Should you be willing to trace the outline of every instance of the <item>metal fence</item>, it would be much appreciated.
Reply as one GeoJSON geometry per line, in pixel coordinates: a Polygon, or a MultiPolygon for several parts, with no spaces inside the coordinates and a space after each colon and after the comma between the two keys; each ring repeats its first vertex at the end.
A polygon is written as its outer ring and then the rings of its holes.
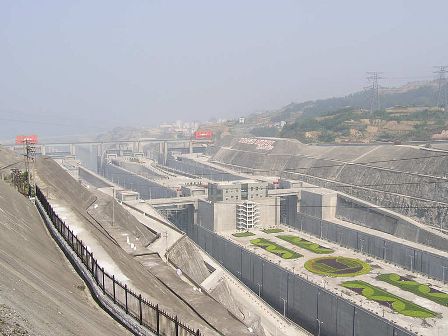
{"type": "Polygon", "coordinates": [[[178,320],[177,316],[172,316],[166,312],[157,305],[150,302],[143,298],[141,294],[137,294],[129,288],[116,280],[114,275],[108,274],[98,263],[93,254],[63,221],[59,217],[55,212],[39,188],[36,186],[36,196],[56,229],[86,267],[98,286],[114,303],[122,308],[126,313],[134,318],[139,323],[158,335],[164,336],[173,335],[180,336],[201,335],[199,330],[194,330],[178,320]]]}
{"type": "Polygon", "coordinates": [[[237,277],[247,286],[279,312],[309,331],[314,334],[325,336],[401,336],[414,335],[413,333],[402,328],[371,311],[356,305],[350,301],[323,288],[251,252],[211,231],[194,224],[189,231],[190,237],[203,249],[224,267],[237,277]]]}

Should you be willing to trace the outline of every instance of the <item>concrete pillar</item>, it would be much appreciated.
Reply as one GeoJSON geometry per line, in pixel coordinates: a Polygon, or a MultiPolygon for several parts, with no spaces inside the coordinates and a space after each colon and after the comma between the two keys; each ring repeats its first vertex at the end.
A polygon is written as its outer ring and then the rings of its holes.
{"type": "Polygon", "coordinates": [[[163,163],[165,166],[167,162],[168,152],[168,142],[166,141],[164,141],[164,148],[163,159],[163,163]]]}
{"type": "Polygon", "coordinates": [[[70,146],[69,152],[70,150],[70,155],[75,156],[76,156],[76,149],[74,144],[70,144],[69,148],[70,146]]]}
{"type": "Polygon", "coordinates": [[[138,152],[138,143],[139,142],[135,141],[133,142],[132,143],[132,152],[134,153],[138,152]]]}
{"type": "Polygon", "coordinates": [[[103,143],[98,143],[97,146],[97,155],[98,157],[102,157],[103,153],[103,143]]]}

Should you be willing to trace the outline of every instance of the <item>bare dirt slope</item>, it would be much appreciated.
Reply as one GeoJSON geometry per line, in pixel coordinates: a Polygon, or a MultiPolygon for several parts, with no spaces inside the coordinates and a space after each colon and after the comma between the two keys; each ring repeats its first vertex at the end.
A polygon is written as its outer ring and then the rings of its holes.
{"type": "Polygon", "coordinates": [[[46,230],[42,221],[33,204],[5,183],[0,181],[0,335],[126,335],[130,333],[122,327],[101,309],[93,300],[83,282],[68,262],[46,230]]]}

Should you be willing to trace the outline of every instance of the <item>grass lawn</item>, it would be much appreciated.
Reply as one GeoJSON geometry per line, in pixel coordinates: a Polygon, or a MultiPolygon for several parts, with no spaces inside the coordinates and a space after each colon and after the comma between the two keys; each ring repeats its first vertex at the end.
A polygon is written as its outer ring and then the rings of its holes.
{"type": "Polygon", "coordinates": [[[283,229],[277,228],[267,228],[269,229],[264,229],[262,230],[263,232],[268,234],[275,233],[279,233],[284,231],[283,229]]]}
{"type": "Polygon", "coordinates": [[[251,232],[247,231],[243,232],[239,232],[232,234],[233,236],[238,237],[243,237],[254,236],[255,234],[251,232]]]}
{"type": "Polygon", "coordinates": [[[292,244],[310,251],[317,254],[329,254],[334,252],[334,250],[322,246],[316,243],[303,239],[298,236],[290,235],[278,235],[277,237],[292,244]]]}
{"type": "Polygon", "coordinates": [[[257,238],[250,241],[253,245],[260,247],[270,252],[279,256],[284,259],[295,259],[301,257],[302,257],[302,255],[275,243],[263,238],[257,238]]]}
{"type": "Polygon", "coordinates": [[[430,310],[415,304],[409,301],[388,292],[380,288],[363,281],[347,281],[340,285],[358,293],[369,299],[377,302],[384,306],[391,308],[398,313],[406,316],[422,318],[427,318],[436,317],[438,314],[430,310]]]}
{"type": "Polygon", "coordinates": [[[445,306],[448,306],[448,293],[443,292],[435,289],[429,286],[399,275],[394,273],[388,274],[382,274],[376,277],[380,280],[388,283],[398,287],[403,290],[411,292],[417,295],[425,298],[445,306]]]}
{"type": "Polygon", "coordinates": [[[303,265],[309,271],[316,274],[329,276],[334,277],[351,277],[363,274],[369,273],[371,269],[370,265],[363,261],[358,259],[342,257],[341,256],[333,257],[322,257],[309,260],[303,265]]]}

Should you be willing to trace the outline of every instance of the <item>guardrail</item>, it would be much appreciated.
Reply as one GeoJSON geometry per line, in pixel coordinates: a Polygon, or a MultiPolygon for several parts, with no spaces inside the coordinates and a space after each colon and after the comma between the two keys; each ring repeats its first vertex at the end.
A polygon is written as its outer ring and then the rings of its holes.
{"type": "Polygon", "coordinates": [[[36,185],[36,196],[57,231],[87,269],[98,287],[118,306],[124,310],[124,312],[133,318],[141,325],[149,329],[157,335],[196,336],[201,336],[199,329],[195,330],[187,326],[178,320],[177,316],[173,317],[162,309],[156,304],[152,303],[133,291],[125,284],[120,283],[114,276],[107,273],[98,263],[93,254],[73,232],[67,224],[59,218],[40,189],[36,185]]]}

